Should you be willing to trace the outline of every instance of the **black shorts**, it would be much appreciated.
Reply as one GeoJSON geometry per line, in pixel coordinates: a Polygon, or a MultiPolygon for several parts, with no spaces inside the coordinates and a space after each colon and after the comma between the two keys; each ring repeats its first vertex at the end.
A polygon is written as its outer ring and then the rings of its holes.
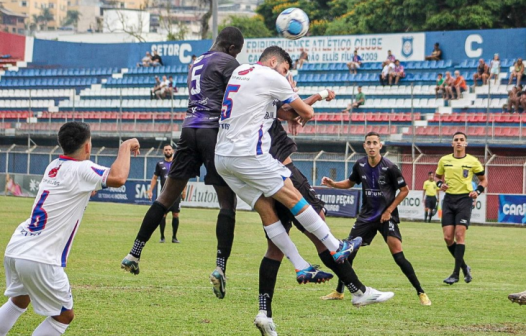
{"type": "Polygon", "coordinates": [[[206,174],[204,181],[206,185],[211,185],[226,186],[227,184],[217,172],[214,163],[214,155],[218,132],[218,128],[183,128],[181,134],[174,157],[168,176],[173,179],[185,180],[200,176],[200,168],[203,163],[206,169],[206,174]]]}
{"type": "Polygon", "coordinates": [[[468,196],[470,194],[466,194],[456,195],[446,194],[443,201],[442,206],[442,226],[459,225],[463,225],[467,228],[469,227],[473,204],[473,199],[468,196]]]}
{"type": "MultiPolygon", "coordinates": [[[[292,172],[290,178],[294,186],[302,195],[308,203],[312,206],[316,213],[320,213],[321,210],[325,211],[324,202],[315,195],[317,195],[309,183],[306,177],[295,167],[293,163],[290,163],[285,166],[292,172]]],[[[289,233],[293,223],[301,232],[305,232],[305,228],[297,221],[290,211],[285,206],[278,202],[275,202],[275,207],[278,217],[285,228],[289,233]]]]}
{"type": "Polygon", "coordinates": [[[383,223],[377,222],[373,222],[369,223],[357,221],[354,225],[349,235],[349,240],[356,237],[360,237],[363,239],[362,246],[370,245],[372,241],[379,231],[382,235],[385,241],[387,241],[387,237],[391,236],[396,238],[402,241],[402,238],[398,223],[391,220],[383,223]]]}
{"type": "Polygon", "coordinates": [[[437,200],[436,196],[426,196],[425,205],[425,207],[432,210],[436,208],[437,200]]]}
{"type": "Polygon", "coordinates": [[[180,209],[181,196],[179,196],[176,200],[174,204],[168,209],[166,213],[170,212],[175,213],[180,213],[180,209]]]}

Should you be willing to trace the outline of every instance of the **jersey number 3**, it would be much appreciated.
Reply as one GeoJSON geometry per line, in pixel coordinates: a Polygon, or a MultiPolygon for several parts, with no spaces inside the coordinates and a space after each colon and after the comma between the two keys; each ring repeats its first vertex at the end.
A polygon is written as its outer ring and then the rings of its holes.
{"type": "Polygon", "coordinates": [[[49,191],[45,190],[42,194],[33,211],[31,217],[31,222],[28,228],[30,232],[36,232],[40,231],[44,229],[47,222],[48,216],[46,211],[44,210],[43,205],[49,194],[49,191]]]}
{"type": "Polygon", "coordinates": [[[230,95],[239,91],[240,85],[228,85],[225,91],[225,93],[222,106],[221,115],[221,120],[227,119],[230,118],[233,106],[233,102],[230,96],[230,95]]]}

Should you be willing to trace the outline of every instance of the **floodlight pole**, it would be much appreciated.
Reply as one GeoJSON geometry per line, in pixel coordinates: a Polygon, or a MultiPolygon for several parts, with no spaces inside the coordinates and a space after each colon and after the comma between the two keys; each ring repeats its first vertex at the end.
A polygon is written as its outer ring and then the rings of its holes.
{"type": "Polygon", "coordinates": [[[213,41],[215,41],[217,37],[218,33],[218,0],[212,0],[212,33],[213,41]]]}

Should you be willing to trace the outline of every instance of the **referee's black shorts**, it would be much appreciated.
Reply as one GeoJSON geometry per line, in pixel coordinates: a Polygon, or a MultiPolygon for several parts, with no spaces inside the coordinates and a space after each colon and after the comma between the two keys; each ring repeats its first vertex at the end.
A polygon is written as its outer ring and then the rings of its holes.
{"type": "Polygon", "coordinates": [[[469,197],[469,194],[461,194],[455,195],[446,193],[442,205],[442,226],[450,226],[461,225],[469,227],[472,210],[473,199],[469,197]]]}
{"type": "Polygon", "coordinates": [[[425,205],[425,207],[432,210],[436,208],[437,200],[436,196],[426,196],[425,205]]]}

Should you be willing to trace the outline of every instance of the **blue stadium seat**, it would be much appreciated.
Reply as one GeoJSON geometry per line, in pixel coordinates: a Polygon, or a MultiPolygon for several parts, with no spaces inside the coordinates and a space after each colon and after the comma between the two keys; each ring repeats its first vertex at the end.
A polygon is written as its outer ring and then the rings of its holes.
{"type": "Polygon", "coordinates": [[[340,80],[342,82],[348,82],[350,79],[350,74],[347,72],[346,72],[342,74],[340,80]]]}
{"type": "Polygon", "coordinates": [[[336,69],[336,63],[330,63],[328,66],[328,70],[331,71],[335,71],[336,69]]]}
{"type": "Polygon", "coordinates": [[[86,70],[87,69],[83,68],[79,70],[79,76],[85,76],[86,74],[86,70]]]}
{"type": "Polygon", "coordinates": [[[421,75],[420,73],[416,73],[416,75],[415,73],[412,79],[414,81],[421,81],[421,75]]]}
{"type": "Polygon", "coordinates": [[[346,65],[346,63],[338,63],[337,66],[337,70],[340,71],[348,71],[348,69],[346,65]]]}
{"type": "Polygon", "coordinates": [[[350,80],[353,81],[357,81],[357,82],[361,81],[363,76],[365,75],[361,73],[357,73],[356,75],[352,74],[351,76],[350,74],[350,80]]]}
{"type": "Polygon", "coordinates": [[[322,64],[320,63],[316,63],[315,66],[314,70],[316,71],[320,71],[322,68],[322,64]]]}

